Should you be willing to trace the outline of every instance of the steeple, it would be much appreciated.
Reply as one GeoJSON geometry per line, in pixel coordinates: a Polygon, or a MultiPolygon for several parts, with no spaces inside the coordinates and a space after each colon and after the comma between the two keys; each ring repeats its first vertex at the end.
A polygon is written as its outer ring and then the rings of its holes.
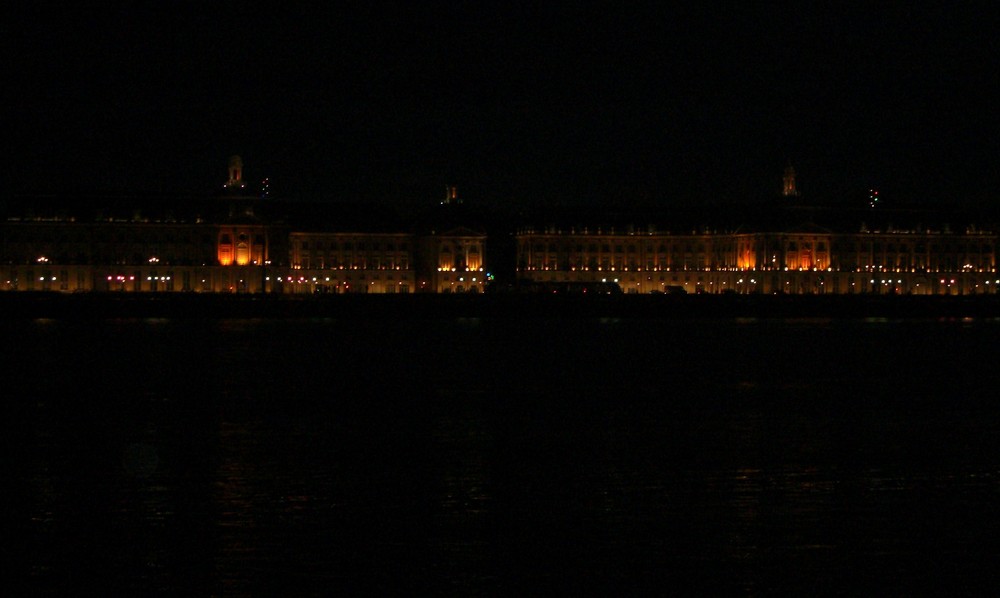
{"type": "Polygon", "coordinates": [[[795,176],[795,171],[789,162],[784,171],[783,184],[783,196],[788,197],[793,197],[799,195],[796,189],[795,176]]]}
{"type": "Polygon", "coordinates": [[[446,188],[446,194],[444,199],[441,203],[441,205],[452,204],[458,204],[462,203],[461,199],[458,197],[457,188],[456,186],[448,185],[446,188]]]}
{"type": "Polygon", "coordinates": [[[228,167],[228,173],[229,179],[225,186],[228,188],[241,188],[245,186],[242,179],[243,164],[240,155],[235,155],[230,157],[228,167]]]}

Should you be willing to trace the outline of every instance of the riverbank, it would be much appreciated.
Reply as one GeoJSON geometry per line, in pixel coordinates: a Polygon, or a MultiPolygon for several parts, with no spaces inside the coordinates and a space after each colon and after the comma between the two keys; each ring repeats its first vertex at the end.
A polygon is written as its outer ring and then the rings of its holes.
{"type": "Polygon", "coordinates": [[[410,317],[567,317],[706,318],[723,317],[790,318],[928,318],[951,317],[1000,318],[1000,295],[950,296],[806,295],[631,295],[607,296],[489,295],[245,295],[178,293],[171,294],[8,292],[0,294],[0,318],[320,318],[365,317],[401,318],[410,317]]]}

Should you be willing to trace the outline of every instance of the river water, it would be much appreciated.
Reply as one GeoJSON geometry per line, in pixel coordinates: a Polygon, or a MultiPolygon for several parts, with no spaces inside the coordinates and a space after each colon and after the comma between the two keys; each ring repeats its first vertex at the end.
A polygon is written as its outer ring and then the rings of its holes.
{"type": "Polygon", "coordinates": [[[1000,325],[996,320],[467,318],[402,318],[303,320],[16,320],[0,323],[11,475],[5,560],[13,565],[15,594],[240,596],[362,594],[514,595],[551,593],[768,595],[773,594],[979,594],[997,586],[1000,563],[1000,368],[995,357],[1000,325]]]}

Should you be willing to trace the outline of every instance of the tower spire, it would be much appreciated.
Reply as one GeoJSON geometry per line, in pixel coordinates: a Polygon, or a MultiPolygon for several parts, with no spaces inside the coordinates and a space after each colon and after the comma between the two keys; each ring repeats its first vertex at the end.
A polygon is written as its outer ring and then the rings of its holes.
{"type": "Polygon", "coordinates": [[[783,183],[783,196],[788,197],[792,197],[800,195],[796,189],[795,175],[795,171],[790,162],[789,163],[784,170],[783,183]]]}
{"type": "Polygon", "coordinates": [[[226,185],[227,188],[241,187],[245,186],[242,179],[243,169],[243,163],[241,158],[238,154],[230,157],[228,165],[228,181],[226,185]]]}
{"type": "Polygon", "coordinates": [[[446,192],[445,199],[441,203],[442,205],[451,204],[458,204],[462,202],[458,195],[457,186],[449,185],[446,188],[446,192]]]}

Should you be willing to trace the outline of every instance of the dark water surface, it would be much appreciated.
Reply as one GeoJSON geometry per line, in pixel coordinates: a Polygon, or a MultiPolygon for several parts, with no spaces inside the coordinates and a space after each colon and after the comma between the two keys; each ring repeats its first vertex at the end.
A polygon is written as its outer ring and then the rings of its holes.
{"type": "Polygon", "coordinates": [[[8,446],[12,460],[5,561],[14,564],[16,594],[237,596],[363,594],[535,595],[552,593],[657,594],[981,594],[997,587],[1000,567],[1000,366],[997,356],[1000,322],[991,320],[734,320],[403,318],[395,320],[26,320],[1,323],[8,446]]]}

